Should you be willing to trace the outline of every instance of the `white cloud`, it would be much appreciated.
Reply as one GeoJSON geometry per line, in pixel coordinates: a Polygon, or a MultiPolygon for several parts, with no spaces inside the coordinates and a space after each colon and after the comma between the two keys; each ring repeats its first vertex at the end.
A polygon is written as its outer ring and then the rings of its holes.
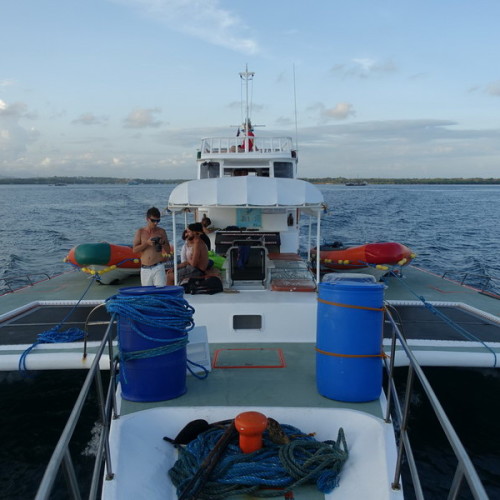
{"type": "Polygon", "coordinates": [[[84,113],[70,123],[74,124],[87,125],[99,125],[106,124],[108,120],[108,118],[103,116],[99,117],[95,115],[92,113],[84,113]]]}
{"type": "Polygon", "coordinates": [[[0,80],[0,87],[8,87],[14,85],[14,80],[6,79],[2,80],[0,80]]]}
{"type": "Polygon", "coordinates": [[[240,35],[247,29],[242,19],[233,13],[221,7],[219,0],[111,0],[115,3],[129,5],[141,11],[145,15],[163,23],[174,30],[202,40],[211,44],[246,54],[251,55],[259,52],[258,43],[250,38],[246,38],[240,35]]]}
{"type": "Polygon", "coordinates": [[[0,152],[1,154],[0,165],[8,161],[12,161],[22,156],[27,149],[27,146],[37,140],[39,135],[38,131],[32,128],[26,128],[19,123],[21,119],[31,117],[27,110],[27,106],[23,103],[17,102],[10,105],[4,101],[0,99],[0,152]]]}
{"type": "Polygon", "coordinates": [[[355,115],[355,112],[352,104],[346,102],[342,102],[337,104],[332,108],[328,108],[322,103],[317,103],[310,107],[309,107],[308,111],[313,112],[316,116],[316,120],[320,123],[325,123],[331,120],[344,120],[355,115]]]}
{"type": "Polygon", "coordinates": [[[333,75],[343,78],[367,78],[396,72],[398,68],[396,64],[391,60],[379,61],[369,58],[355,58],[350,63],[344,64],[337,64],[332,67],[331,72],[333,75]]]}
{"type": "Polygon", "coordinates": [[[490,84],[486,87],[486,92],[491,95],[494,96],[500,96],[500,81],[497,81],[490,84]]]}
{"type": "Polygon", "coordinates": [[[161,126],[162,122],[155,119],[154,115],[161,112],[161,108],[150,108],[148,109],[136,109],[131,112],[124,120],[124,126],[127,128],[156,128],[161,126]]]}

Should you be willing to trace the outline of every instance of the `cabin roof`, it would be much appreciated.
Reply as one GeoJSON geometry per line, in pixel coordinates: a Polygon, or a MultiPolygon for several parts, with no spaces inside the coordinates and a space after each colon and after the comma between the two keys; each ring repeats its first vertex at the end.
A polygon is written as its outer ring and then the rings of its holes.
{"type": "Polygon", "coordinates": [[[194,180],[185,182],[175,187],[169,196],[168,208],[173,211],[191,207],[277,207],[306,208],[316,210],[323,210],[324,200],[321,191],[315,186],[305,181],[297,179],[250,176],[241,176],[239,177],[226,177],[194,180]]]}

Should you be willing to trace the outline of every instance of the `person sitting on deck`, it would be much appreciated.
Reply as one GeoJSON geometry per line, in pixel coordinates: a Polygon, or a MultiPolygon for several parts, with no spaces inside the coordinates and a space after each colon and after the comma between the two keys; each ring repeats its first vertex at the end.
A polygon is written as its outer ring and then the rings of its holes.
{"type": "Polygon", "coordinates": [[[205,244],[209,252],[211,249],[211,243],[210,239],[204,231],[204,228],[202,223],[192,223],[194,224],[190,224],[191,230],[199,234],[201,239],[205,244]]]}
{"type": "MultiPolygon", "coordinates": [[[[177,267],[177,272],[178,282],[181,283],[185,280],[194,277],[199,277],[204,275],[208,266],[209,261],[208,256],[208,248],[201,238],[200,232],[198,231],[200,223],[189,224],[187,229],[186,248],[186,261],[180,263],[177,267]]],[[[167,273],[167,285],[172,286],[175,280],[173,269],[169,269],[167,273]]]]}

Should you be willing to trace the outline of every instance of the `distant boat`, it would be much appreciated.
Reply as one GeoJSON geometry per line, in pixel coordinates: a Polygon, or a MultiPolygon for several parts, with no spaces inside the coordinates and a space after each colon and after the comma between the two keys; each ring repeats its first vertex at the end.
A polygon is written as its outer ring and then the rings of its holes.
{"type": "Polygon", "coordinates": [[[351,181],[346,183],[345,182],[345,186],[366,186],[367,184],[367,182],[363,181],[351,181]]]}

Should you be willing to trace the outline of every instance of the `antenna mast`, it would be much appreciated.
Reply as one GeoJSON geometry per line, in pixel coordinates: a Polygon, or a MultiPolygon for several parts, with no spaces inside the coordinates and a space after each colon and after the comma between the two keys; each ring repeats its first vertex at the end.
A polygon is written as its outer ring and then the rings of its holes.
{"type": "Polygon", "coordinates": [[[245,124],[248,125],[250,121],[249,110],[249,84],[248,86],[249,81],[252,81],[255,74],[254,72],[249,72],[248,69],[248,65],[247,63],[245,70],[245,71],[240,73],[240,78],[245,82],[246,102],[246,107],[245,111],[246,113],[245,120],[245,124]]]}

